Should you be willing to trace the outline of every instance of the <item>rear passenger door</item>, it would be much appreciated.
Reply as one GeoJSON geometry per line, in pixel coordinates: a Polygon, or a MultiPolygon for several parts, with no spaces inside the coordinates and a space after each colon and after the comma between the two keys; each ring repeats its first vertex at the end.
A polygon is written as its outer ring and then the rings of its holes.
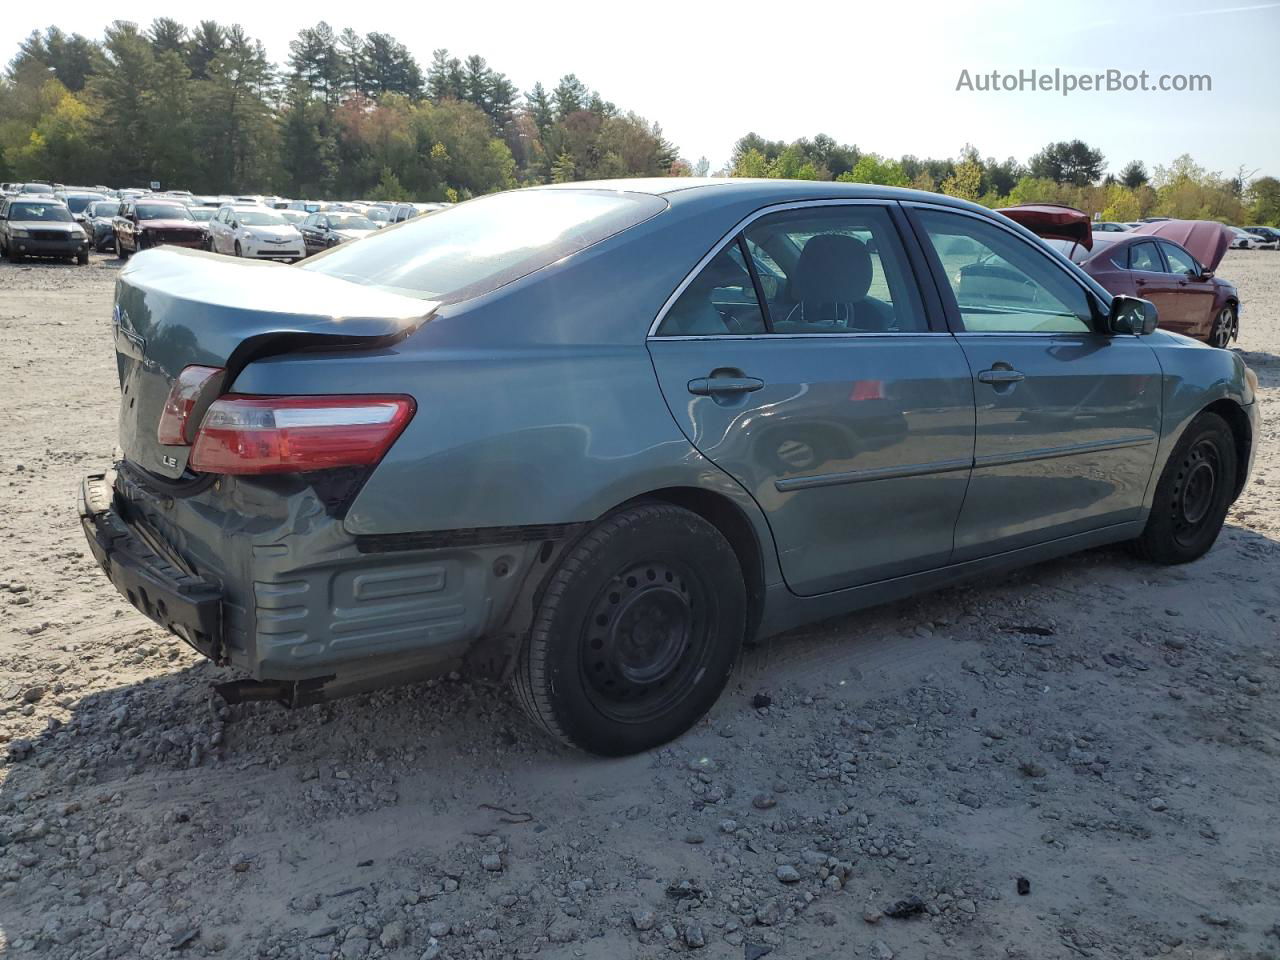
{"type": "Polygon", "coordinates": [[[667,404],[686,436],[703,454],[750,492],[769,520],[786,583],[796,594],[812,595],[944,565],[951,557],[953,533],[970,471],[974,434],[973,387],[962,350],[945,328],[936,294],[917,282],[924,265],[916,248],[902,243],[904,219],[898,205],[879,202],[811,202],[760,213],[704,259],[668,302],[651,333],[649,348],[667,404]]]}
{"type": "Polygon", "coordinates": [[[912,219],[927,246],[956,334],[974,378],[977,425],[973,472],[956,532],[954,561],[959,562],[1139,519],[1154,462],[1161,415],[1161,371],[1153,350],[1141,337],[1103,333],[1086,286],[1042,246],[987,216],[925,204],[912,204],[912,219]]]}

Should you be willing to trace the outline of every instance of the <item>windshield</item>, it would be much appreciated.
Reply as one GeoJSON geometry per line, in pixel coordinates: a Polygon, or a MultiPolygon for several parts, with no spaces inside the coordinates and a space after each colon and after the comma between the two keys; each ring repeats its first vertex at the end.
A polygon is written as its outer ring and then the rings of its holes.
{"type": "Polygon", "coordinates": [[[84,196],[78,196],[72,195],[65,197],[64,201],[68,208],[73,214],[82,212],[92,203],[102,198],[92,195],[84,196]]]}
{"type": "Polygon", "coordinates": [[[377,226],[367,217],[357,214],[350,214],[337,213],[327,215],[332,229],[373,230],[377,226]]]}
{"type": "Polygon", "coordinates": [[[389,221],[390,218],[387,210],[383,208],[371,208],[367,213],[367,218],[372,221],[389,221]]]}
{"type": "Polygon", "coordinates": [[[189,208],[188,211],[194,220],[201,221],[207,221],[211,220],[216,211],[212,208],[204,207],[199,207],[195,208],[189,208]]]}
{"type": "Polygon", "coordinates": [[[95,217],[114,217],[118,211],[120,205],[118,201],[107,200],[109,201],[97,201],[92,203],[89,208],[89,215],[95,217]]]}
{"type": "Polygon", "coordinates": [[[356,243],[336,246],[300,267],[396,292],[449,303],[485,294],[653,217],[666,208],[666,201],[653,195],[612,190],[564,189],[528,189],[493,195],[463,203],[432,216],[417,218],[356,243]]]}
{"type": "Polygon", "coordinates": [[[149,203],[147,204],[138,204],[136,210],[138,218],[144,220],[182,219],[188,220],[193,219],[185,206],[176,204],[159,204],[149,203]]]}
{"type": "Polygon", "coordinates": [[[35,221],[68,222],[74,221],[72,215],[65,205],[58,203],[43,204],[39,203],[24,202],[13,204],[9,214],[9,219],[13,221],[35,221]]]}
{"type": "Polygon", "coordinates": [[[280,215],[291,224],[300,224],[308,216],[305,212],[296,210],[281,210],[280,215]]]}
{"type": "Polygon", "coordinates": [[[250,226],[283,225],[289,223],[281,215],[273,211],[263,210],[238,210],[233,212],[233,218],[243,225],[250,226]]]}

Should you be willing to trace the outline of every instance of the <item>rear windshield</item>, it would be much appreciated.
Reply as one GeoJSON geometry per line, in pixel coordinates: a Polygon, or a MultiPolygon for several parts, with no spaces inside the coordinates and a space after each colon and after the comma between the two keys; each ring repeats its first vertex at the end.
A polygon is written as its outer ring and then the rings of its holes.
{"type": "Polygon", "coordinates": [[[60,203],[44,203],[25,202],[13,204],[9,214],[9,219],[15,221],[38,221],[69,222],[74,219],[66,206],[60,203]]]}
{"type": "Polygon", "coordinates": [[[654,195],[609,190],[529,189],[493,195],[457,205],[432,216],[416,218],[354,244],[336,246],[299,267],[396,292],[450,304],[487,293],[650,218],[666,208],[666,201],[654,195]]]}
{"type": "Polygon", "coordinates": [[[1050,238],[1041,239],[1043,243],[1061,252],[1074,262],[1081,263],[1090,258],[1111,244],[1113,239],[1101,237],[1094,233],[1092,249],[1087,249],[1079,243],[1070,240],[1050,238]]]}

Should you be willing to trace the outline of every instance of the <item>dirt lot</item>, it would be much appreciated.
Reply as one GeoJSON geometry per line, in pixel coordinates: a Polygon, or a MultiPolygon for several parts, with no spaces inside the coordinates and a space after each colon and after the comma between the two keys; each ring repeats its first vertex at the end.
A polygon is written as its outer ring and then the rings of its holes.
{"type": "Polygon", "coordinates": [[[1219,272],[1238,283],[1245,304],[1240,348],[1261,379],[1264,429],[1254,478],[1211,554],[1186,568],[1146,567],[1119,550],[1094,551],[991,584],[944,592],[805,630],[754,649],[706,722],[667,749],[622,761],[597,761],[551,746],[527,725],[507,693],[454,678],[290,713],[268,704],[215,708],[207,688],[225,675],[146,622],[116,595],[88,556],[74,511],[79,477],[111,462],[117,391],[108,329],[115,260],[95,255],[91,267],[0,265],[0,476],[8,491],[0,505],[0,789],[0,954],[65,958],[205,956],[307,958],[644,958],[691,952],[709,958],[1280,957],[1280,503],[1280,253],[1231,252],[1219,272]]]}

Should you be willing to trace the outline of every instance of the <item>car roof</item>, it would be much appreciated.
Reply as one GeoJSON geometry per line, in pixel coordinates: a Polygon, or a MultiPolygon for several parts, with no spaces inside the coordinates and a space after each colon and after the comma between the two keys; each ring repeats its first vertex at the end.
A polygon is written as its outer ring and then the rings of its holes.
{"type": "Polygon", "coordinates": [[[525,190],[606,190],[648,194],[665,197],[673,203],[714,193],[728,199],[745,199],[756,196],[765,202],[785,202],[789,200],[824,199],[868,199],[913,200],[968,209],[976,209],[990,214],[988,209],[968,201],[935,193],[904,188],[846,182],[748,178],[714,178],[666,177],[583,181],[521,188],[525,190]]]}

